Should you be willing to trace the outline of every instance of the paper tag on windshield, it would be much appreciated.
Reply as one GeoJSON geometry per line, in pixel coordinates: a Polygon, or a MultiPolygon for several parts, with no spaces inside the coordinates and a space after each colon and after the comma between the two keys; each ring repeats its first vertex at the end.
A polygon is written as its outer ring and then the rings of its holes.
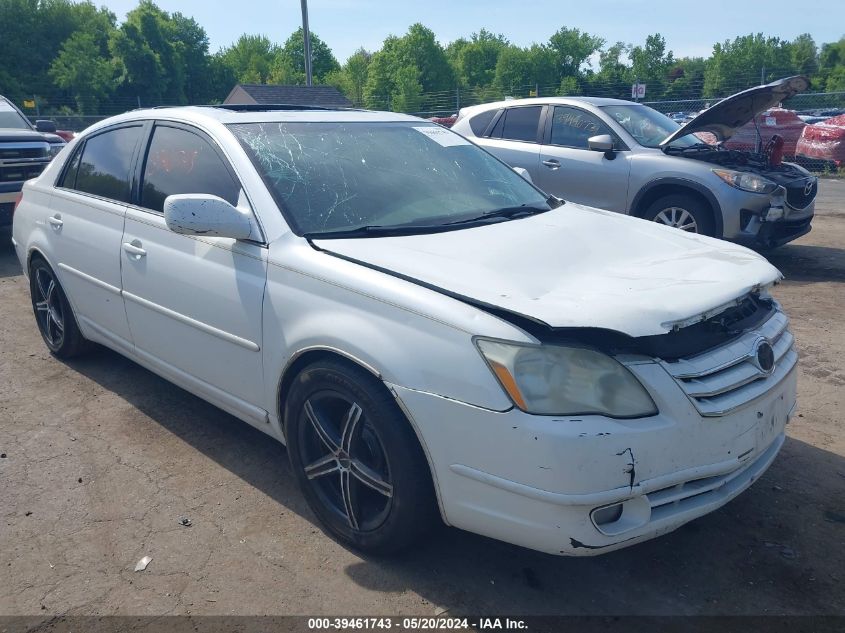
{"type": "Polygon", "coordinates": [[[446,147],[462,145],[470,145],[468,141],[456,133],[452,132],[448,129],[437,126],[413,127],[413,129],[428,137],[442,146],[446,147]]]}
{"type": "Polygon", "coordinates": [[[775,127],[777,126],[777,121],[775,117],[767,117],[766,116],[765,121],[766,126],[775,127]]]}

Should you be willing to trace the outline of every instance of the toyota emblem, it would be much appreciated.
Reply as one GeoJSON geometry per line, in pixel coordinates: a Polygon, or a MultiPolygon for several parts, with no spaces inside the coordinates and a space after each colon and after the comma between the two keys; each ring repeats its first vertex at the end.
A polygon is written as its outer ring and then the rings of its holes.
{"type": "Polygon", "coordinates": [[[770,374],[773,372],[775,364],[775,358],[774,351],[770,343],[766,339],[761,339],[756,344],[753,355],[754,360],[759,370],[765,374],[770,374]]]}
{"type": "Polygon", "coordinates": [[[808,179],[803,191],[805,197],[810,195],[812,192],[814,184],[814,179],[808,179]]]}

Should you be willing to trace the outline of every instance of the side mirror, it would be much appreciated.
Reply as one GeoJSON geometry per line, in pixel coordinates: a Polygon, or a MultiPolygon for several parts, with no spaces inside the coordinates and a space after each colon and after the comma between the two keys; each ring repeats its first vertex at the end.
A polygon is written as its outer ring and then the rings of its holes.
{"type": "Polygon", "coordinates": [[[513,171],[529,182],[533,184],[533,181],[529,173],[526,169],[519,167],[512,167],[513,171]]]}
{"type": "Polygon", "coordinates": [[[204,194],[179,194],[166,197],[164,204],[164,215],[167,226],[172,231],[180,234],[225,237],[241,240],[250,238],[253,232],[252,224],[248,215],[217,196],[204,194]]]}
{"type": "Polygon", "coordinates": [[[48,120],[36,120],[35,125],[37,131],[44,133],[56,133],[57,129],[55,122],[48,120]]]}
{"type": "Polygon", "coordinates": [[[614,149],[614,143],[612,137],[608,134],[603,134],[588,138],[588,146],[590,150],[603,152],[606,153],[612,153],[614,149]]]}

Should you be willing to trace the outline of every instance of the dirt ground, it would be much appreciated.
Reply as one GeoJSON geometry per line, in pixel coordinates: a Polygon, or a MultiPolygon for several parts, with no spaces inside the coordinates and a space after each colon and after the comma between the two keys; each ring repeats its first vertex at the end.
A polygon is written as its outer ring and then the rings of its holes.
{"type": "Polygon", "coordinates": [[[657,540],[596,558],[570,559],[547,556],[452,529],[442,529],[427,543],[399,559],[362,558],[322,534],[294,483],[282,445],[104,348],[67,364],[50,357],[36,331],[25,282],[10,247],[8,229],[0,231],[0,450],[0,573],[0,615],[106,614],[437,614],[442,613],[583,614],[845,614],[845,198],[845,182],[824,181],[812,233],[769,256],[788,278],[775,292],[791,316],[800,354],[799,413],[789,426],[786,446],[767,474],[748,491],[722,509],[657,540]],[[153,558],[145,572],[133,572],[136,562],[147,554],[153,558]]]}

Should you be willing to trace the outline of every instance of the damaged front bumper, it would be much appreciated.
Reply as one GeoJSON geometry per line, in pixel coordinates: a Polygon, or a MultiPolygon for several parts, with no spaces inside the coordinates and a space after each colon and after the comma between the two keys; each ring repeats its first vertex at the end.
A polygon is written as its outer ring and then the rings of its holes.
{"type": "Polygon", "coordinates": [[[815,202],[814,198],[802,208],[793,207],[786,201],[783,189],[769,198],[758,197],[745,200],[739,215],[739,230],[730,239],[748,247],[760,249],[769,249],[784,245],[810,232],[814,211],[815,202]]]}
{"type": "Polygon", "coordinates": [[[390,386],[417,431],[430,461],[444,521],[456,527],[547,553],[567,555],[593,555],[617,549],[670,532],[691,520],[717,509],[751,485],[771,464],[784,442],[784,428],[795,407],[796,371],[793,357],[788,357],[779,373],[739,388],[730,397],[735,399],[742,389],[754,389],[751,400],[732,405],[730,411],[716,417],[706,415],[659,362],[644,362],[629,366],[653,396],[660,412],[649,418],[625,420],[597,416],[553,417],[531,415],[514,409],[504,412],[490,411],[428,393],[390,386]]]}

